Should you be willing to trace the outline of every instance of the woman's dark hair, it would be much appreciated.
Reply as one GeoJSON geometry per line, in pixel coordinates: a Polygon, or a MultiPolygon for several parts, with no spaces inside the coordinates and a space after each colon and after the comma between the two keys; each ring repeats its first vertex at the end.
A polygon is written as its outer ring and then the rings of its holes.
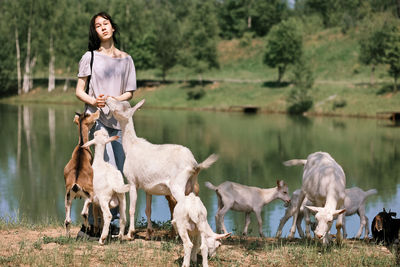
{"type": "Polygon", "coordinates": [[[109,20],[114,30],[113,35],[113,41],[117,46],[118,42],[117,35],[119,34],[119,30],[117,25],[112,19],[110,15],[105,12],[100,12],[92,17],[89,28],[89,35],[88,50],[91,51],[99,49],[101,41],[100,40],[96,31],[95,25],[95,21],[98,16],[102,17],[105,19],[109,20]]]}

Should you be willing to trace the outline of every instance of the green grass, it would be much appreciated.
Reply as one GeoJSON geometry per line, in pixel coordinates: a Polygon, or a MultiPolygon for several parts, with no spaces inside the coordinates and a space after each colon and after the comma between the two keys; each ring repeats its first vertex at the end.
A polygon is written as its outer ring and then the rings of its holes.
{"type": "MultiPolygon", "coordinates": [[[[183,250],[182,243],[177,239],[146,241],[142,239],[136,239],[132,241],[109,241],[106,245],[102,246],[95,241],[77,241],[73,238],[67,238],[58,232],[58,228],[47,226],[47,230],[42,230],[37,238],[34,230],[26,228],[21,224],[18,228],[2,229],[0,233],[8,241],[0,243],[0,265],[7,266],[92,266],[181,266],[183,258],[183,250]]],[[[293,240],[266,238],[245,238],[236,236],[222,241],[223,244],[215,257],[209,259],[209,266],[394,266],[396,259],[396,250],[392,247],[387,248],[363,241],[349,240],[339,245],[334,244],[328,247],[323,247],[318,243],[311,240],[293,240]]],[[[201,262],[200,255],[197,262],[201,262]]]]}

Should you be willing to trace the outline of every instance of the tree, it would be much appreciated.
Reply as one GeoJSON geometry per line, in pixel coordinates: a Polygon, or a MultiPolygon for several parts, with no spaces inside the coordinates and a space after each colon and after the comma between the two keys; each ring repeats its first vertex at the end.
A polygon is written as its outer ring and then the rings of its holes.
{"type": "Polygon", "coordinates": [[[289,114],[302,114],[307,111],[311,108],[313,104],[313,100],[310,94],[312,88],[314,83],[314,77],[309,63],[303,56],[294,64],[293,75],[293,82],[294,86],[291,90],[287,99],[288,105],[289,103],[287,110],[289,114]]]}
{"type": "Polygon", "coordinates": [[[202,73],[207,69],[219,67],[217,56],[217,46],[218,26],[215,11],[213,4],[214,2],[210,0],[204,1],[196,0],[194,7],[191,11],[191,15],[185,20],[186,27],[183,31],[183,40],[186,40],[185,45],[182,50],[180,61],[185,65],[195,70],[199,75],[201,82],[202,80],[202,73]]]}
{"type": "Polygon", "coordinates": [[[302,56],[303,50],[303,44],[301,30],[298,26],[299,22],[295,19],[291,18],[291,19],[284,21],[277,25],[273,26],[267,38],[266,51],[264,57],[264,63],[272,68],[278,68],[278,83],[280,83],[288,65],[293,64],[302,56]]]}
{"type": "Polygon", "coordinates": [[[383,21],[381,17],[376,16],[371,20],[369,19],[363,23],[360,32],[359,43],[360,49],[359,60],[362,64],[371,66],[371,74],[370,83],[373,84],[374,82],[374,74],[376,66],[383,63],[384,49],[384,33],[382,30],[383,25],[383,21]]]}
{"type": "Polygon", "coordinates": [[[160,8],[158,16],[155,18],[156,22],[154,33],[154,48],[156,57],[155,60],[158,66],[162,72],[162,77],[164,81],[166,77],[167,71],[176,65],[178,60],[178,52],[180,48],[181,41],[179,28],[178,23],[174,14],[170,11],[168,6],[164,6],[164,8],[160,8]]]}
{"type": "Polygon", "coordinates": [[[256,34],[258,36],[265,36],[270,30],[273,26],[281,22],[284,18],[288,9],[286,1],[276,0],[271,0],[267,1],[254,1],[252,8],[252,29],[256,34]]]}
{"type": "Polygon", "coordinates": [[[386,34],[386,38],[384,40],[384,62],[390,66],[389,70],[389,74],[394,78],[394,92],[397,93],[397,81],[400,74],[400,31],[398,25],[385,25],[384,30],[386,34]]]}
{"type": "Polygon", "coordinates": [[[244,0],[225,0],[227,1],[222,1],[218,3],[218,20],[219,26],[221,30],[221,36],[226,39],[238,38],[242,37],[243,33],[245,32],[249,25],[248,26],[247,20],[249,16],[247,7],[246,2],[251,2],[244,0]]]}
{"type": "Polygon", "coordinates": [[[385,17],[382,24],[382,22],[374,23],[375,26],[371,28],[366,27],[366,29],[362,34],[359,42],[360,46],[360,54],[359,59],[361,63],[372,66],[371,77],[373,74],[374,69],[377,64],[389,64],[389,73],[394,79],[394,91],[397,92],[397,81],[400,74],[400,33],[398,20],[396,19],[385,17]]]}

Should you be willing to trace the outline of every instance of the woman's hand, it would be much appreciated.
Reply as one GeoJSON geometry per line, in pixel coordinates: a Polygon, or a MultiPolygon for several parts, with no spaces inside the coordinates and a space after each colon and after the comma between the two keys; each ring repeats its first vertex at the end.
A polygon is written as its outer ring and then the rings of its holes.
{"type": "Polygon", "coordinates": [[[101,108],[105,107],[105,101],[108,97],[109,96],[104,96],[104,94],[100,94],[96,99],[96,104],[95,102],[96,107],[101,108]]]}

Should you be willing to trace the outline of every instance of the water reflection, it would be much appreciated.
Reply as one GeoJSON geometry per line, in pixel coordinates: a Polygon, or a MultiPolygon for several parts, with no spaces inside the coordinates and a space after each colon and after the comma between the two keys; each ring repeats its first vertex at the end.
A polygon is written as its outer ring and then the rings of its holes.
{"type": "MultiPolygon", "coordinates": [[[[137,134],[154,143],[174,143],[181,144],[190,148],[198,161],[203,161],[210,153],[219,153],[220,159],[210,168],[199,173],[200,195],[208,211],[209,222],[214,228],[214,216],[217,209],[217,200],[214,192],[204,187],[204,182],[208,180],[217,185],[227,180],[249,185],[268,188],[275,186],[277,179],[284,179],[288,184],[291,192],[301,186],[302,167],[284,167],[281,162],[293,158],[304,158],[309,154],[316,151],[327,151],[342,165],[347,177],[347,187],[357,186],[365,190],[376,187],[378,195],[370,197],[367,203],[367,215],[370,219],[384,207],[399,212],[400,188],[400,168],[398,164],[400,156],[398,128],[382,127],[374,120],[334,118],[311,118],[291,117],[280,115],[262,115],[246,116],[240,113],[224,113],[148,110],[143,109],[135,114],[135,123],[137,134]]],[[[77,127],[72,121],[75,111],[80,111],[81,106],[24,106],[0,105],[1,138],[0,142],[3,152],[0,156],[0,216],[23,217],[33,222],[56,220],[62,223],[65,217],[64,206],[64,188],[63,169],[78,141],[77,127]]],[[[277,200],[264,208],[263,219],[265,235],[273,235],[284,212],[283,201],[277,200]]],[[[166,200],[162,197],[154,197],[152,220],[164,221],[170,218],[166,200]]],[[[244,214],[231,211],[225,215],[225,222],[228,230],[241,232],[244,225],[244,214]]],[[[353,216],[347,219],[348,232],[350,237],[356,234],[359,224],[359,216],[353,216]]],[[[137,219],[144,217],[145,199],[144,193],[140,191],[137,206],[138,214],[137,219]]],[[[73,201],[72,220],[79,222],[82,201],[73,201]]],[[[257,235],[257,222],[252,214],[251,235],[257,235]]],[[[283,231],[283,235],[287,235],[290,219],[283,231]]]]}

